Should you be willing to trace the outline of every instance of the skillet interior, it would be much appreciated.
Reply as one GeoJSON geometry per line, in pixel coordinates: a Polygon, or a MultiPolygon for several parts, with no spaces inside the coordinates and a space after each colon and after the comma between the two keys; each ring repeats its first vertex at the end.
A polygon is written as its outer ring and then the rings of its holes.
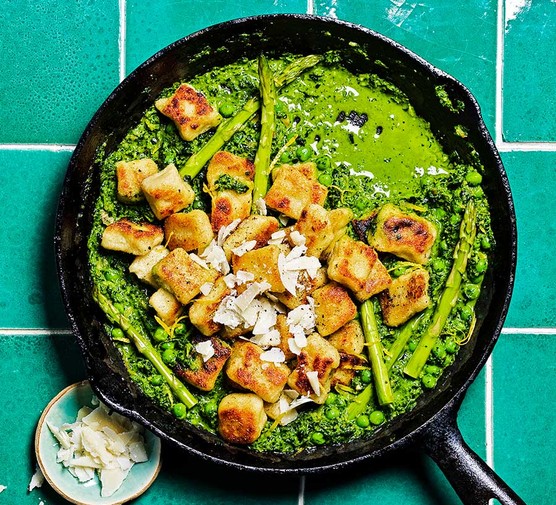
{"type": "Polygon", "coordinates": [[[444,408],[458,401],[487,359],[499,335],[509,304],[516,262],[516,235],[514,209],[507,179],[498,154],[481,118],[477,102],[461,84],[395,43],[372,31],[336,20],[297,15],[279,15],[242,19],[211,27],[179,41],[159,52],[131,74],[110,96],[90,122],[71,159],[59,204],[55,242],[59,276],[66,309],[73,331],[79,342],[92,384],[102,400],[115,409],[141,422],[169,442],[207,459],[238,467],[282,473],[309,472],[339,467],[359,460],[375,457],[409,442],[444,408]],[[428,121],[447,152],[457,151],[464,163],[471,162],[475,151],[485,168],[483,182],[492,213],[492,225],[497,245],[489,275],[485,282],[477,307],[477,324],[473,341],[461,350],[455,364],[444,373],[436,388],[421,397],[417,407],[376,432],[372,439],[318,449],[295,456],[260,454],[226,444],[219,439],[182,423],[147,399],[129,378],[118,352],[102,329],[104,317],[92,299],[87,260],[87,238],[91,229],[92,210],[98,193],[99,171],[95,161],[100,145],[108,152],[114,149],[130,127],[134,125],[161,90],[177,81],[185,80],[214,66],[223,65],[245,56],[253,58],[262,52],[270,56],[290,52],[299,54],[320,53],[330,49],[345,50],[345,65],[354,72],[374,72],[391,81],[408,95],[418,114],[428,121]],[[451,111],[440,103],[434,89],[443,84],[454,103],[461,101],[465,105],[460,112],[451,111]],[[463,125],[470,133],[465,140],[454,133],[455,125],[463,125]]]}

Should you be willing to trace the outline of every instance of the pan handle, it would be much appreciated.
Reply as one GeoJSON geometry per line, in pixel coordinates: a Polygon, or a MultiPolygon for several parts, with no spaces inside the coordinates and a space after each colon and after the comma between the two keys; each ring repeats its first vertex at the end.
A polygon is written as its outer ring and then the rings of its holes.
{"type": "Polygon", "coordinates": [[[422,443],[425,451],[435,462],[443,472],[458,495],[465,505],[488,505],[490,499],[497,498],[502,505],[525,505],[527,504],[465,443],[457,425],[457,408],[445,408],[423,434],[422,443]]]}

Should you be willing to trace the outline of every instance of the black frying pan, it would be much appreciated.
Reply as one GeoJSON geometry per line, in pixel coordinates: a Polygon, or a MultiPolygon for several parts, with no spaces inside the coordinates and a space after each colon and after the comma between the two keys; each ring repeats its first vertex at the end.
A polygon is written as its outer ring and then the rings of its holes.
{"type": "Polygon", "coordinates": [[[331,19],[300,15],[276,15],[235,20],[205,29],[168,46],[135,70],[108,98],[95,115],[80,140],[71,159],[59,204],[55,241],[58,272],[68,317],[81,348],[92,385],[101,399],[112,408],[140,422],[167,441],[207,460],[242,469],[281,474],[303,474],[338,469],[366,460],[374,459],[411,444],[421,446],[437,462],[463,501],[470,505],[487,504],[490,498],[498,498],[503,505],[524,503],[464,442],[456,425],[456,416],[465,392],[488,358],[500,334],[509,305],[515,274],[517,237],[513,203],[506,175],[497,151],[481,117],[477,102],[460,83],[394,42],[365,28],[331,19]],[[397,418],[376,432],[372,438],[339,445],[325,446],[296,455],[260,454],[227,444],[218,438],[179,421],[147,399],[130,379],[118,352],[102,328],[104,317],[92,299],[86,249],[86,243],[91,227],[92,209],[99,189],[99,172],[94,160],[98,149],[103,143],[108,153],[113,150],[129,128],[134,125],[164,87],[245,56],[255,58],[262,52],[270,56],[288,52],[300,54],[319,53],[331,49],[345,50],[345,65],[353,71],[374,72],[391,81],[408,95],[418,114],[426,119],[448,153],[456,151],[464,162],[472,162],[472,151],[476,150],[485,168],[484,186],[492,211],[492,224],[496,242],[491,268],[476,308],[478,321],[472,342],[462,348],[454,365],[442,375],[436,388],[422,396],[413,411],[397,418]],[[454,112],[441,105],[434,91],[437,85],[444,86],[455,104],[458,100],[466,104],[461,112],[454,112]],[[455,125],[462,125],[470,132],[466,140],[453,133],[455,125]]]}

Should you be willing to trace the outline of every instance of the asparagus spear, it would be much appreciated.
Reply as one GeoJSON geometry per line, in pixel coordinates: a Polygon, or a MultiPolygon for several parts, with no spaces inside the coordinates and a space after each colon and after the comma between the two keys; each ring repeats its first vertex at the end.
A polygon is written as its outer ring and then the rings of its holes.
{"type": "Polygon", "coordinates": [[[258,200],[262,198],[266,195],[268,188],[268,182],[270,170],[270,162],[272,143],[275,131],[275,111],[276,95],[273,76],[267,60],[262,54],[258,62],[260,93],[262,102],[261,115],[261,130],[259,143],[254,162],[255,169],[253,195],[253,209],[256,210],[258,200]]]}
{"type": "Polygon", "coordinates": [[[348,406],[346,410],[346,415],[348,420],[352,420],[357,418],[361,414],[364,412],[367,406],[370,401],[372,394],[372,386],[370,383],[365,389],[354,398],[348,406]]]}
{"type": "Polygon", "coordinates": [[[160,355],[151,344],[149,338],[142,332],[133,326],[127,317],[119,311],[109,299],[95,286],[93,290],[93,297],[112,323],[117,324],[128,336],[133,342],[140,353],[147,358],[164,378],[176,396],[186,407],[191,408],[197,403],[196,399],[191,393],[166,365],[163,361],[160,355]]]}
{"type": "MultiPolygon", "coordinates": [[[[195,177],[216,152],[220,150],[223,146],[236,132],[240,130],[253,114],[257,112],[261,106],[261,102],[259,98],[251,98],[237,114],[219,125],[214,134],[202,148],[196,153],[191,156],[180,170],[180,175],[183,177],[188,176],[195,177]]],[[[276,89],[280,89],[294,80],[305,71],[315,65],[320,61],[321,57],[317,55],[309,55],[295,60],[282,71],[275,79],[274,83],[276,89]]]]}
{"type": "Polygon", "coordinates": [[[371,364],[378,401],[382,405],[393,403],[394,400],[387,369],[383,357],[383,349],[378,330],[371,300],[366,300],[361,306],[361,312],[362,326],[367,346],[369,358],[371,364]]]}
{"type": "Polygon", "coordinates": [[[402,327],[390,349],[388,349],[388,353],[385,361],[387,368],[389,371],[399,358],[411,336],[422,322],[424,320],[430,315],[431,310],[428,309],[419,315],[413,318],[402,327]]]}
{"type": "Polygon", "coordinates": [[[404,369],[405,373],[411,377],[418,378],[450,314],[458,299],[463,275],[466,269],[468,259],[474,243],[476,232],[476,209],[471,199],[466,207],[460,228],[459,240],[454,253],[454,262],[439,302],[432,317],[431,323],[425,331],[418,344],[412,356],[404,369]]]}

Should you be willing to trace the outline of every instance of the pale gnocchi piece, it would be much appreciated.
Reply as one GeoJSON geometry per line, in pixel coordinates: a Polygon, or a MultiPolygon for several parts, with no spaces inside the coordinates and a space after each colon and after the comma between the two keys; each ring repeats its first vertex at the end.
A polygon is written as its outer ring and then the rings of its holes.
{"type": "Polygon", "coordinates": [[[302,211],[306,206],[312,203],[323,205],[327,195],[327,188],[317,181],[317,175],[316,165],[312,162],[292,165],[285,164],[275,168],[272,175],[274,179],[273,183],[266,195],[264,200],[267,206],[291,218],[299,219],[302,211]]]}
{"type": "Polygon", "coordinates": [[[204,95],[188,84],[181,84],[170,97],[157,99],[155,103],[156,108],[163,114],[173,120],[181,137],[187,141],[193,140],[201,134],[216,126],[221,122],[222,118],[218,112],[213,108],[204,95]]]}
{"type": "Polygon", "coordinates": [[[349,386],[356,374],[358,369],[369,366],[368,362],[363,356],[350,354],[342,352],[339,352],[340,358],[340,365],[334,371],[331,378],[331,387],[341,384],[347,386],[349,386]]]}
{"type": "Polygon", "coordinates": [[[189,206],[195,198],[195,194],[190,185],[183,180],[173,162],[159,172],[144,179],[141,185],[143,193],[157,219],[162,220],[172,214],[180,211],[189,206]]]}
{"type": "Polygon", "coordinates": [[[325,267],[322,267],[317,270],[317,275],[313,278],[310,277],[307,272],[301,272],[298,278],[298,283],[295,295],[286,290],[281,293],[275,293],[276,298],[290,310],[294,309],[302,305],[309,304],[308,299],[316,289],[325,285],[328,281],[325,267]]]}
{"type": "Polygon", "coordinates": [[[391,283],[391,279],[386,268],[380,261],[375,250],[371,247],[346,235],[336,242],[328,260],[328,266],[327,273],[329,278],[345,286],[352,291],[359,301],[364,301],[388,287],[391,283]]]}
{"type": "Polygon", "coordinates": [[[162,321],[168,326],[172,326],[181,315],[183,308],[182,304],[177,300],[173,294],[162,288],[160,288],[152,294],[149,299],[149,304],[155,311],[162,321]]]}
{"type": "Polygon", "coordinates": [[[128,219],[123,218],[107,226],[103,232],[101,242],[101,246],[106,249],[116,251],[127,253],[137,256],[141,256],[146,254],[154,248],[162,243],[164,236],[162,228],[150,223],[136,223],[128,219]]]}
{"type": "Polygon", "coordinates": [[[154,287],[158,287],[152,273],[152,267],[171,252],[163,245],[158,245],[146,254],[141,256],[136,256],[129,267],[129,271],[137,276],[142,281],[154,287]]]}
{"type": "Polygon", "coordinates": [[[278,264],[278,257],[283,250],[280,246],[274,245],[270,245],[261,248],[249,251],[241,256],[234,256],[232,264],[234,273],[241,271],[246,271],[252,273],[255,277],[254,282],[267,282],[270,286],[269,291],[278,293],[284,292],[285,288],[280,275],[278,264]]]}
{"type": "Polygon", "coordinates": [[[306,255],[321,258],[322,254],[330,244],[334,238],[334,230],[330,221],[328,211],[318,204],[308,204],[301,212],[300,216],[293,229],[305,237],[305,245],[307,248],[306,255]]]}
{"type": "Polygon", "coordinates": [[[363,352],[365,339],[360,323],[355,319],[348,322],[338,330],[329,336],[328,341],[340,352],[354,355],[358,355],[363,352]]]}
{"type": "Polygon", "coordinates": [[[214,317],[215,313],[223,299],[231,292],[226,284],[223,277],[219,277],[216,281],[207,295],[203,295],[193,300],[189,309],[189,317],[190,321],[203,335],[208,336],[213,335],[221,329],[222,325],[214,321],[214,317]]]}
{"type": "Polygon", "coordinates": [[[379,296],[384,322],[389,326],[398,326],[402,324],[418,313],[426,309],[430,304],[430,299],[428,294],[429,274],[427,270],[423,268],[417,268],[404,274],[393,280],[391,285],[384,291],[379,296]]]}
{"type": "Polygon", "coordinates": [[[223,244],[223,249],[229,262],[232,257],[232,250],[248,242],[252,241],[256,242],[253,249],[257,249],[266,245],[272,234],[278,230],[279,226],[278,220],[271,216],[264,216],[253,214],[242,221],[237,227],[225,240],[223,244]]]}
{"type": "Polygon", "coordinates": [[[301,395],[310,397],[315,403],[322,404],[326,399],[330,390],[330,379],[332,372],[340,365],[340,356],[336,348],[325,339],[317,333],[313,333],[307,337],[307,344],[302,350],[298,357],[297,365],[288,379],[288,385],[301,395]],[[318,381],[318,385],[315,389],[315,380],[310,378],[310,372],[316,372],[316,377],[318,381]]]}
{"type": "Polygon", "coordinates": [[[254,171],[254,164],[249,160],[225,151],[219,151],[211,159],[207,168],[207,181],[208,191],[211,196],[211,221],[213,229],[216,233],[222,227],[228,225],[237,219],[243,220],[249,216],[251,212],[254,171]]]}
{"type": "Polygon", "coordinates": [[[131,204],[139,202],[144,200],[144,196],[142,191],[141,184],[144,179],[158,172],[158,168],[155,162],[147,157],[142,159],[127,161],[120,161],[115,164],[117,183],[117,196],[118,200],[124,203],[131,204]]]}
{"type": "Polygon", "coordinates": [[[264,409],[264,402],[260,397],[252,393],[231,393],[223,398],[218,407],[218,430],[223,439],[231,443],[243,445],[252,443],[258,439],[267,420],[267,416],[264,409]]]}
{"type": "Polygon", "coordinates": [[[333,333],[339,329],[345,324],[355,318],[357,312],[357,308],[346,289],[335,282],[331,282],[319,288],[312,293],[312,297],[314,301],[315,321],[318,333],[322,336],[327,336],[333,333]]]}
{"type": "Polygon", "coordinates": [[[193,260],[185,250],[178,248],[172,251],[164,258],[153,267],[153,274],[156,281],[159,285],[169,291],[184,305],[188,304],[191,300],[199,294],[202,286],[215,281],[219,275],[215,270],[209,267],[203,267],[193,260]]]}
{"type": "Polygon", "coordinates": [[[241,388],[255,393],[262,398],[265,402],[273,403],[277,401],[287,381],[290,374],[290,370],[286,364],[266,361],[262,359],[263,349],[257,345],[247,341],[239,340],[233,345],[231,355],[226,365],[226,375],[233,383],[241,388]]]}
{"type": "Polygon", "coordinates": [[[384,204],[376,216],[376,231],[369,240],[370,245],[380,252],[387,252],[415,263],[424,264],[429,260],[432,248],[437,236],[437,230],[434,224],[419,216],[404,212],[392,204],[384,204]]]}
{"type": "Polygon", "coordinates": [[[164,230],[168,248],[172,250],[176,248],[181,248],[189,252],[194,251],[201,254],[211,242],[214,236],[208,215],[203,210],[195,209],[186,213],[181,212],[172,214],[165,219],[164,224],[164,230]]]}

